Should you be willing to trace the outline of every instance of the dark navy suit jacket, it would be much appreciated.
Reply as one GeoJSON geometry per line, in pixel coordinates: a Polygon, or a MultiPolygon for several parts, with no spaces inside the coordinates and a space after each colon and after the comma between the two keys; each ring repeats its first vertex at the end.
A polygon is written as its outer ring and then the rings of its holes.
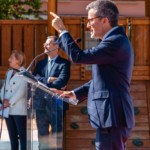
{"type": "Polygon", "coordinates": [[[80,102],[84,100],[88,97],[88,105],[87,103],[89,117],[91,125],[95,128],[120,127],[125,127],[132,128],[134,125],[134,119],[133,104],[132,99],[130,95],[130,84],[134,59],[133,50],[131,44],[124,31],[124,27],[118,27],[118,26],[111,29],[103,38],[99,45],[95,47],[84,50],[80,49],[73,40],[69,33],[65,33],[61,35],[58,41],[59,46],[61,46],[71,59],[74,63],[85,64],[92,64],[92,78],[89,82],[78,88],[74,90],[77,98],[80,102]]]}
{"type": "MultiPolygon", "coordinates": [[[[59,56],[57,56],[54,60],[50,73],[48,75],[47,68],[48,62],[48,58],[46,58],[38,62],[33,73],[34,77],[35,75],[37,80],[38,80],[47,86],[51,88],[61,89],[62,88],[67,85],[68,82],[70,77],[70,65],[71,65],[70,61],[63,58],[59,56]],[[50,83],[47,83],[47,81],[49,77],[57,77],[57,80],[54,81],[50,83]]],[[[35,93],[34,100],[34,108],[37,109],[45,109],[45,104],[46,104],[44,100],[49,100],[51,98],[50,95],[47,94],[42,91],[43,90],[37,89],[35,93]]],[[[67,103],[64,102],[64,109],[67,109],[68,106],[67,103]]]]}

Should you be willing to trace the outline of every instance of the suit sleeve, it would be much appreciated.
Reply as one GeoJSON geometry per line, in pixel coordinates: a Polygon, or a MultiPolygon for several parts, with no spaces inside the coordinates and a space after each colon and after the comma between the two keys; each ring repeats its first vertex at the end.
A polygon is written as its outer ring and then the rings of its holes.
{"type": "Polygon", "coordinates": [[[66,86],[69,80],[70,76],[70,69],[71,65],[70,61],[66,60],[62,65],[61,71],[58,77],[56,78],[58,79],[53,82],[46,85],[48,86],[48,87],[60,89],[65,86],[66,86]]]}
{"type": "Polygon", "coordinates": [[[2,87],[0,90],[0,98],[2,102],[3,99],[4,87],[4,83],[2,87]]]}
{"type": "Polygon", "coordinates": [[[79,103],[87,99],[89,88],[91,81],[88,82],[81,86],[75,89],[74,88],[74,92],[76,96],[76,97],[79,101],[79,103]]]}
{"type": "Polygon", "coordinates": [[[35,67],[33,74],[36,79],[46,85],[47,83],[48,77],[46,77],[43,73],[42,75],[43,66],[41,62],[38,62],[36,66],[35,67]]]}
{"type": "Polygon", "coordinates": [[[125,50],[130,49],[130,44],[129,46],[128,41],[127,37],[119,35],[114,36],[116,37],[111,37],[104,40],[106,41],[101,41],[101,42],[98,46],[83,50],[82,51],[74,41],[73,43],[73,40],[70,34],[69,33],[65,33],[58,39],[58,43],[63,49],[74,63],[85,64],[111,64],[121,60],[129,57],[126,55],[131,55],[125,50]],[[124,45],[119,44],[123,39],[125,41],[124,44],[124,45]]]}

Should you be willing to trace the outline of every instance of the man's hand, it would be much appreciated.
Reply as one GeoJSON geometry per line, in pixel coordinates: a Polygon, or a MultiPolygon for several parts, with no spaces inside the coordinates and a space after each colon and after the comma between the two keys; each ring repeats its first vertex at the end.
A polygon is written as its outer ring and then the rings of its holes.
{"type": "Polygon", "coordinates": [[[52,21],[52,25],[58,33],[60,33],[65,30],[66,30],[66,29],[62,20],[58,15],[52,12],[50,12],[50,15],[54,17],[54,19],[52,21]]]}
{"type": "Polygon", "coordinates": [[[50,90],[51,91],[59,95],[61,95],[64,91],[56,89],[57,88],[49,88],[50,90]]]}
{"type": "Polygon", "coordinates": [[[58,90],[54,88],[50,88],[51,91],[59,95],[64,98],[67,98],[76,99],[76,98],[73,92],[71,91],[66,91],[58,90]]]}
{"type": "Polygon", "coordinates": [[[50,83],[58,79],[59,78],[54,77],[50,77],[49,79],[48,77],[48,83],[50,83]]]}

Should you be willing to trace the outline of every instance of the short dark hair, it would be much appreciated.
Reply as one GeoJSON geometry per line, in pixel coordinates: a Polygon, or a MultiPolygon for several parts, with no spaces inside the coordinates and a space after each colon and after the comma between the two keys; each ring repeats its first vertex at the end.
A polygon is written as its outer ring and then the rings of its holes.
{"type": "Polygon", "coordinates": [[[119,11],[117,7],[114,2],[113,2],[110,0],[98,0],[94,1],[87,5],[86,10],[89,11],[90,9],[94,9],[96,11],[96,15],[100,17],[107,17],[111,26],[113,27],[117,25],[118,25],[119,11]]]}
{"type": "Polygon", "coordinates": [[[54,35],[50,36],[48,36],[47,39],[54,39],[54,41],[57,41],[57,37],[54,35]]]}

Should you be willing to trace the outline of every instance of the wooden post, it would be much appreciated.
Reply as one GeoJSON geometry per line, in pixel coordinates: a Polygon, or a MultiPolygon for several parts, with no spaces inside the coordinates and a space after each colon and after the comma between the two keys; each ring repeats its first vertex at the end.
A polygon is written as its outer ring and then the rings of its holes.
{"type": "Polygon", "coordinates": [[[150,17],[150,8],[149,10],[150,6],[150,0],[145,0],[145,15],[146,17],[150,17]]]}
{"type": "Polygon", "coordinates": [[[50,15],[49,14],[50,11],[56,13],[57,13],[57,0],[48,0],[48,35],[55,35],[55,30],[51,25],[51,24],[53,17],[50,15]]]}
{"type": "MultiPolygon", "coordinates": [[[[150,81],[148,82],[147,83],[147,95],[148,109],[148,120],[150,120],[150,92],[149,94],[150,86],[150,81]]],[[[150,17],[150,8],[149,10],[150,4],[150,0],[145,0],[145,15],[146,17],[150,17]]],[[[149,123],[149,127],[150,129],[150,125],[149,123]]],[[[150,68],[150,65],[149,66],[150,68]]]]}

